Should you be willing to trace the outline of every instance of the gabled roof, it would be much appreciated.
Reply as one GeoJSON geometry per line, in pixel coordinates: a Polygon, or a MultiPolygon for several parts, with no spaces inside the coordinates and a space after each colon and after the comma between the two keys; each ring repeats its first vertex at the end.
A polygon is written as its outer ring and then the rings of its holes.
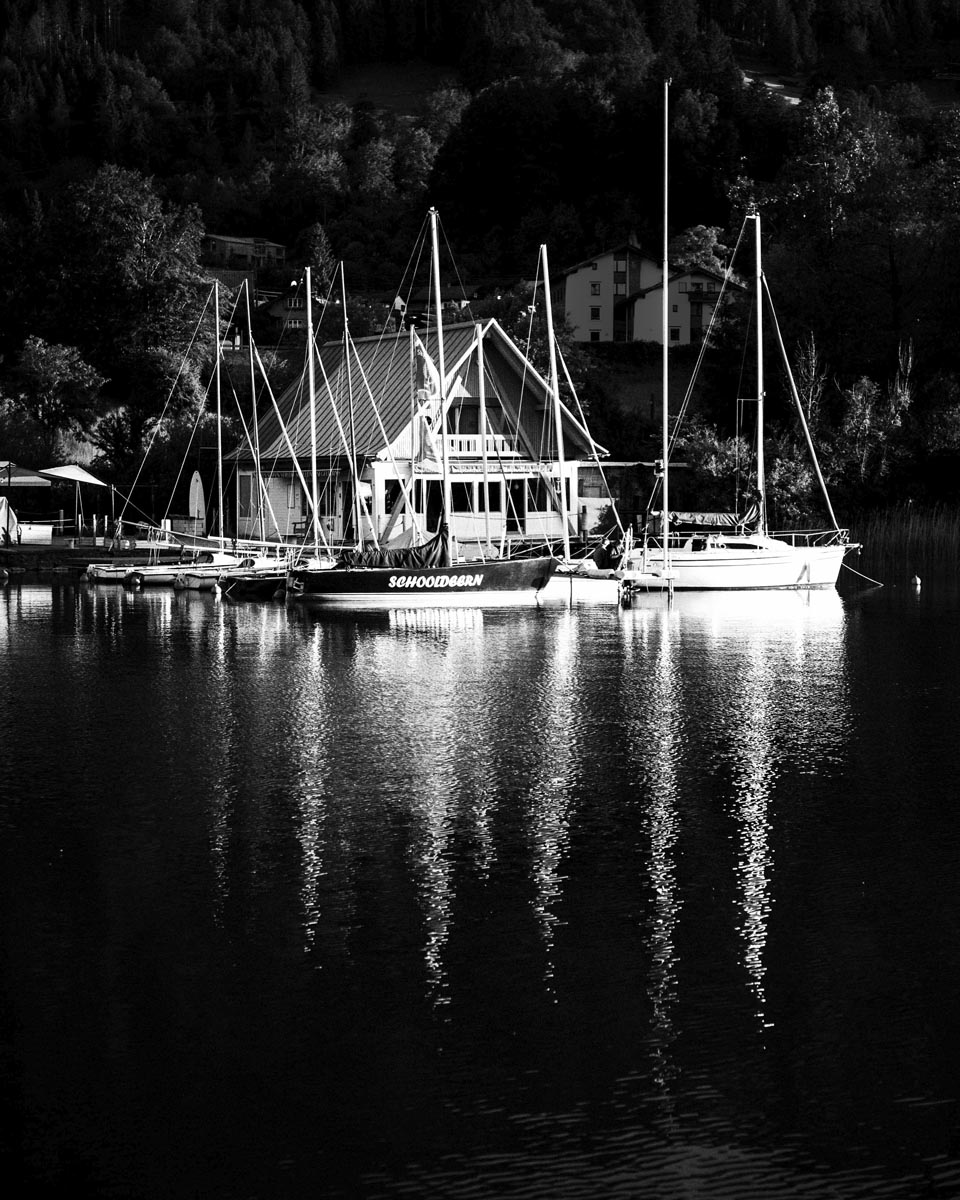
{"type": "MultiPolygon", "coordinates": [[[[733,278],[726,278],[723,274],[701,266],[675,270],[669,277],[669,285],[681,279],[694,276],[705,276],[721,284],[725,283],[732,288],[743,290],[744,285],[733,278]]],[[[661,290],[663,280],[659,279],[647,288],[640,289],[626,297],[626,301],[639,298],[661,290]]],[[[705,295],[718,295],[718,293],[705,293],[705,295]]]]}
{"type": "Polygon", "coordinates": [[[565,276],[573,273],[603,258],[617,255],[626,252],[652,262],[657,262],[649,254],[645,253],[637,242],[629,240],[612,247],[602,250],[568,267],[561,269],[560,276],[565,276]]]}
{"type": "MultiPolygon", "coordinates": [[[[435,375],[438,350],[435,327],[421,331],[392,333],[354,340],[350,364],[349,387],[342,341],[325,343],[319,350],[315,370],[314,424],[318,459],[340,459],[354,446],[357,457],[376,457],[393,444],[414,418],[417,401],[414,392],[415,355],[423,355],[427,373],[435,375]]],[[[543,409],[549,399],[549,387],[495,320],[488,320],[483,327],[485,370],[497,387],[488,386],[488,402],[498,395],[511,424],[516,423],[524,404],[543,409]]],[[[297,458],[311,457],[311,416],[306,372],[276,399],[282,422],[270,401],[261,406],[258,433],[261,459],[264,463],[291,459],[291,445],[297,458]]],[[[445,326],[443,335],[448,407],[459,402],[453,393],[456,380],[461,378],[468,395],[477,395],[479,386],[476,352],[477,325],[473,322],[445,326]]],[[[564,439],[569,453],[591,456],[605,451],[593,443],[587,430],[563,405],[564,439]]],[[[246,447],[234,455],[241,460],[251,457],[246,447]]]]}

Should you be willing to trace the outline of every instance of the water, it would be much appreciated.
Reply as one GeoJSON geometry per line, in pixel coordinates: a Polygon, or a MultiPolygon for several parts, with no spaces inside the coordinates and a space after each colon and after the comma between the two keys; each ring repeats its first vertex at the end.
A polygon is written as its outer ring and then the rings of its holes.
{"type": "Polygon", "coordinates": [[[0,1147],[4,1178],[26,1181],[22,1195],[145,1198],[637,1198],[641,1200],[960,1196],[960,812],[957,777],[960,604],[954,589],[678,598],[674,605],[337,617],[271,604],[228,605],[206,595],[27,582],[0,591],[0,1147]]]}

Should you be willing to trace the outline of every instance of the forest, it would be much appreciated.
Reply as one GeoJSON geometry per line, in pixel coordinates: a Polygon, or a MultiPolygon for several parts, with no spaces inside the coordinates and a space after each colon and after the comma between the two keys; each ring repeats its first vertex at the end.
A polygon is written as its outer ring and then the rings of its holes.
{"type": "MultiPolygon", "coordinates": [[[[208,285],[200,259],[203,232],[262,237],[288,246],[290,267],[310,265],[322,279],[339,263],[357,295],[396,288],[427,207],[437,207],[463,279],[529,280],[540,242],[548,244],[555,271],[633,236],[655,256],[661,235],[662,90],[668,77],[672,260],[722,267],[751,204],[764,214],[766,272],[829,482],[842,503],[857,507],[960,499],[960,265],[960,0],[242,0],[0,0],[0,456],[36,466],[92,445],[97,469],[110,479],[129,479],[149,441],[161,446],[156,471],[166,471],[202,403],[213,333],[195,334],[208,285]],[[429,66],[435,83],[408,113],[366,94],[347,101],[339,89],[352,70],[374,64],[429,66]]],[[[739,370],[731,331],[718,333],[718,361],[683,447],[701,494],[724,487],[740,450],[738,432],[718,401],[739,370]]],[[[606,348],[577,345],[563,339],[596,437],[617,459],[644,451],[643,434],[605,388],[606,348]]],[[[803,519],[812,503],[812,476],[791,466],[801,436],[781,385],[771,381],[769,447],[774,504],[781,518],[803,519]]],[[[527,300],[518,290],[495,310],[508,327],[527,300]]]]}

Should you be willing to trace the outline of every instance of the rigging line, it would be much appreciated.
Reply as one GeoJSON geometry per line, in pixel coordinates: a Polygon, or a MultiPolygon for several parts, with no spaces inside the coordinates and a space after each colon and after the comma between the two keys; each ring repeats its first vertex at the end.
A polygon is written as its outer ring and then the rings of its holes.
{"type": "Polygon", "coordinates": [[[851,567],[843,560],[840,565],[847,570],[868,582],[881,587],[885,586],[882,582],[874,579],[862,573],[851,567]]]}
{"type": "MultiPolygon", "coordinates": [[[[360,494],[360,478],[355,455],[353,453],[347,433],[344,428],[340,417],[335,394],[326,371],[321,354],[317,353],[316,359],[327,390],[332,412],[342,441],[345,454],[351,465],[351,472],[355,493],[360,499],[362,506],[364,501],[360,494]]],[[[355,532],[358,546],[362,547],[363,540],[362,529],[358,528],[355,532]]],[[[337,376],[338,381],[342,379],[346,365],[338,367],[337,376]]],[[[376,531],[372,529],[372,520],[371,529],[376,544],[376,531]]],[[[370,514],[368,509],[367,514],[369,519],[370,514]]],[[[338,388],[338,395],[342,390],[338,388]]]]}
{"type": "Polygon", "coordinates": [[[558,347],[558,356],[566,379],[576,403],[581,423],[588,434],[595,464],[600,474],[601,480],[609,498],[617,526],[622,535],[626,532],[621,520],[617,504],[613,496],[597,451],[595,442],[587,427],[586,418],[577,392],[569,373],[563,354],[558,347]]]}
{"type": "MultiPolygon", "coordinates": [[[[259,502],[265,502],[267,509],[279,536],[280,526],[261,473],[259,479],[260,486],[258,500],[258,508],[262,507],[259,502]]],[[[237,406],[238,414],[247,444],[252,445],[250,430],[244,417],[241,405],[236,390],[232,388],[232,394],[237,406]]],[[[268,540],[262,536],[258,541],[261,546],[268,540]]]]}
{"type": "Polygon", "coordinates": [[[284,439],[303,492],[307,496],[313,517],[314,527],[318,532],[326,550],[330,553],[330,547],[320,522],[311,488],[307,483],[276,400],[268,380],[258,350],[254,346],[254,351],[263,376],[266,388],[269,395],[284,439]]]}
{"type": "Polygon", "coordinates": [[[125,501],[117,520],[121,524],[128,503],[132,503],[132,493],[137,484],[146,464],[146,460],[163,424],[168,408],[171,403],[182,373],[184,364],[196,340],[203,323],[213,292],[213,287],[211,287],[192,334],[181,360],[177,373],[169,391],[161,413],[156,422],[133,482],[130,486],[130,492],[125,501]]]}
{"type": "Polygon", "coordinates": [[[807,421],[786,353],[776,314],[765,276],[762,279],[764,291],[770,310],[777,339],[792,396],[794,400],[817,477],[820,485],[830,518],[836,531],[840,531],[821,470],[807,421]]]}
{"type": "MultiPolygon", "coordinates": [[[[472,310],[470,306],[469,299],[466,294],[456,261],[449,242],[446,236],[445,230],[441,227],[440,230],[443,240],[443,244],[446,250],[462,297],[465,302],[466,307],[466,311],[469,315],[469,319],[474,320],[472,310]]],[[[438,227],[441,226],[440,219],[438,214],[437,219],[438,227]]]]}
{"type": "MultiPolygon", "coordinates": [[[[708,347],[712,344],[712,337],[715,327],[719,322],[721,310],[728,287],[732,283],[734,274],[733,267],[746,232],[748,217],[745,215],[732,253],[725,268],[720,292],[711,314],[706,333],[700,344],[697,359],[671,432],[668,444],[668,459],[671,459],[679,441],[681,429],[691,403],[693,394],[708,347]]],[[[647,512],[650,512],[660,490],[660,480],[655,478],[647,505],[647,512]]]]}
{"type": "MultiPolygon", "coordinates": [[[[214,371],[208,379],[204,395],[203,402],[197,409],[191,433],[163,514],[163,519],[169,518],[175,494],[183,477],[186,466],[186,461],[206,410],[211,388],[215,381],[217,370],[217,360],[220,352],[218,331],[217,351],[215,355],[214,371]]],[[[198,458],[198,466],[201,447],[198,442],[197,448],[198,458]]],[[[209,500],[212,505],[213,499],[212,495],[209,500]]]]}
{"type": "MultiPolygon", "coordinates": [[[[412,514],[415,527],[422,537],[422,532],[419,528],[413,506],[412,486],[409,490],[400,475],[400,469],[393,452],[392,446],[377,405],[364,368],[351,338],[348,345],[353,348],[354,356],[359,372],[380,433],[383,439],[389,461],[397,476],[405,502],[409,506],[408,511],[412,514]]],[[[367,513],[370,518],[372,523],[372,513],[367,513]]]]}

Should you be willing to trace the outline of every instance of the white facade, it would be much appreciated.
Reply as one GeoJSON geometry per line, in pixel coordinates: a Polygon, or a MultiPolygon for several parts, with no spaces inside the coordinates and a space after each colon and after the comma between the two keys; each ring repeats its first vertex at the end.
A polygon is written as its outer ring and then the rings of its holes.
{"type": "Polygon", "coordinates": [[[578,264],[563,273],[553,291],[554,309],[562,312],[577,341],[609,342],[630,340],[627,316],[629,297],[642,289],[651,287],[660,280],[661,267],[642,253],[634,243],[626,243],[620,247],[578,264]]]}
{"type": "MultiPolygon", "coordinates": [[[[668,287],[668,324],[670,345],[682,346],[700,343],[708,327],[722,287],[722,278],[704,270],[693,270],[671,276],[668,287]]],[[[662,292],[659,278],[656,283],[634,298],[632,305],[632,341],[662,342],[662,292]]]]}

